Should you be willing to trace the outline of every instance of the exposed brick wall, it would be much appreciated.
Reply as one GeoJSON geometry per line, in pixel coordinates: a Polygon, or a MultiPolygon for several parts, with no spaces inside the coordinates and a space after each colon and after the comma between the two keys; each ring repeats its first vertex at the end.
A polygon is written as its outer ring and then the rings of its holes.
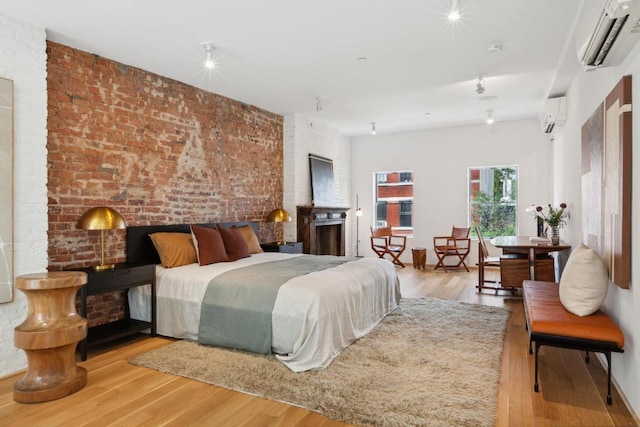
{"type": "MultiPolygon", "coordinates": [[[[76,229],[76,222],[83,212],[92,207],[104,205],[112,207],[121,213],[129,225],[254,220],[263,220],[271,210],[281,205],[283,194],[283,117],[164,77],[48,41],[48,128],[49,270],[93,265],[99,258],[99,233],[76,229]]],[[[105,242],[106,260],[119,262],[125,259],[125,231],[108,231],[105,242]]],[[[107,305],[121,302],[116,298],[106,296],[90,300],[95,312],[103,311],[108,318],[91,319],[90,325],[117,318],[107,305]]],[[[260,232],[261,242],[282,239],[282,229],[263,223],[260,232]]]]}

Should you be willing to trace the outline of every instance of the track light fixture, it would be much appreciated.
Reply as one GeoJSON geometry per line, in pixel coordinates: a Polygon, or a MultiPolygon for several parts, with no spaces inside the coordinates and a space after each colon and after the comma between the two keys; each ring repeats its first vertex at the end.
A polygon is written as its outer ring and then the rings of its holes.
{"type": "Polygon", "coordinates": [[[449,3],[449,10],[447,14],[447,19],[450,21],[456,21],[461,18],[462,14],[461,12],[461,8],[460,4],[461,0],[450,0],[449,3]]]}
{"type": "Polygon", "coordinates": [[[476,92],[479,96],[485,92],[485,75],[482,74],[477,76],[476,87],[476,92]]]}
{"type": "Polygon", "coordinates": [[[316,99],[316,111],[319,112],[323,111],[323,105],[322,103],[323,99],[319,97],[317,98],[316,99]]]}
{"type": "Polygon", "coordinates": [[[491,125],[495,122],[494,118],[493,117],[493,111],[491,110],[487,110],[487,115],[486,124],[491,125]]]}
{"type": "Polygon", "coordinates": [[[203,63],[204,67],[210,70],[214,68],[215,68],[215,58],[213,53],[214,47],[213,43],[209,42],[205,42],[201,43],[201,45],[204,49],[205,50],[205,54],[203,63]]]}
{"type": "Polygon", "coordinates": [[[376,124],[375,122],[371,122],[371,133],[375,135],[376,133],[376,124]]]}

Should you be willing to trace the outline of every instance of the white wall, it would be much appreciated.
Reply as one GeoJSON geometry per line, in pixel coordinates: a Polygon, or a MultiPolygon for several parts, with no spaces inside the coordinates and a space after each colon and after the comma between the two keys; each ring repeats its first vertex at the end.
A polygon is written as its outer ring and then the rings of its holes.
{"type": "MultiPolygon", "coordinates": [[[[468,223],[467,206],[467,168],[475,166],[517,165],[519,173],[519,234],[536,235],[535,221],[523,210],[531,205],[551,202],[551,142],[543,135],[537,120],[498,123],[492,128],[482,125],[393,134],[379,134],[354,138],[352,145],[352,205],[355,206],[355,198],[358,193],[360,206],[364,212],[359,225],[360,253],[366,256],[375,256],[370,247],[369,237],[374,213],[374,191],[373,174],[377,171],[410,170],[414,172],[414,195],[413,212],[414,238],[407,241],[408,247],[427,247],[428,263],[435,264],[436,260],[433,250],[433,236],[449,235],[452,225],[464,226],[468,223]]],[[[477,247],[474,243],[469,265],[474,265],[477,259],[477,247]]],[[[401,259],[411,262],[411,253],[408,249],[401,259]]],[[[355,248],[355,236],[350,245],[355,248]]]]}
{"type": "MultiPolygon", "coordinates": [[[[46,150],[47,134],[46,125],[47,113],[45,31],[0,15],[0,76],[12,80],[14,85],[14,273],[16,277],[23,274],[45,271],[47,266],[47,187],[46,150]]],[[[21,291],[16,291],[14,302],[0,305],[0,376],[9,374],[26,367],[26,358],[23,351],[14,348],[13,329],[26,318],[27,308],[26,298],[21,291]]]]}
{"type": "Polygon", "coordinates": [[[631,269],[632,283],[630,289],[621,289],[613,284],[609,285],[607,298],[602,309],[613,317],[625,335],[625,351],[622,355],[614,353],[612,364],[614,380],[618,383],[636,414],[640,414],[640,295],[638,273],[640,269],[640,226],[640,172],[640,150],[638,150],[640,138],[640,116],[637,108],[640,103],[640,44],[621,66],[601,69],[594,72],[582,72],[574,80],[567,94],[567,121],[554,144],[554,150],[556,183],[554,187],[556,201],[570,196],[575,202],[571,210],[571,219],[568,225],[567,235],[573,247],[582,242],[581,219],[590,213],[581,211],[581,127],[618,82],[623,75],[632,75],[632,84],[633,120],[632,166],[635,170],[632,174],[632,264],[631,269]]]}
{"type": "MultiPolygon", "coordinates": [[[[300,115],[284,116],[284,208],[293,216],[293,222],[285,224],[284,233],[285,240],[292,241],[297,241],[296,226],[296,206],[309,206],[311,202],[311,185],[308,154],[315,154],[333,160],[336,207],[351,207],[351,149],[350,138],[342,135],[328,126],[315,122],[311,119],[300,115]]],[[[350,238],[350,227],[347,225],[346,236],[347,243],[350,238]]],[[[347,244],[346,254],[351,255],[347,244]]],[[[346,214],[351,217],[352,210],[346,214]]]]}

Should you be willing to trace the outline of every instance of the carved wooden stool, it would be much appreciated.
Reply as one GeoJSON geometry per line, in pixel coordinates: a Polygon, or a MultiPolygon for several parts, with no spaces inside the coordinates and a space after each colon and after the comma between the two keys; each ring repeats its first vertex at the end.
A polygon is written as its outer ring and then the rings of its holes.
{"type": "Polygon", "coordinates": [[[87,282],[86,272],[69,272],[52,272],[26,275],[17,277],[16,288],[24,292],[28,301],[28,314],[26,320],[14,330],[15,347],[25,350],[28,364],[25,376],[14,384],[14,400],[23,403],[35,403],[53,400],[69,395],[81,389],[86,385],[87,375],[86,368],[76,366],[75,355],[77,343],[87,336],[87,321],[76,312],[76,296],[78,289],[87,282]]]}
{"type": "Polygon", "coordinates": [[[413,267],[419,269],[423,269],[424,271],[426,264],[426,248],[416,247],[417,248],[412,248],[413,262],[413,267]]]}

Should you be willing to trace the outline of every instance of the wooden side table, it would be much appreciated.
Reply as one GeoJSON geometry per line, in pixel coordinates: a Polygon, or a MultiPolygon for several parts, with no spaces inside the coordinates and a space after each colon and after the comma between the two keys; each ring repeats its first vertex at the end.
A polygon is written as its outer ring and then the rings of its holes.
{"type": "Polygon", "coordinates": [[[421,269],[424,270],[426,266],[426,248],[420,247],[414,247],[416,248],[412,248],[413,262],[413,267],[417,269],[421,269]]]}
{"type": "Polygon", "coordinates": [[[16,280],[16,288],[24,292],[28,301],[28,312],[26,320],[14,329],[15,346],[25,351],[28,364],[26,374],[14,384],[14,400],[23,403],[38,403],[58,399],[76,392],[86,386],[87,376],[86,368],[76,366],[75,352],[78,342],[87,336],[87,321],[76,312],[76,292],[88,281],[85,272],[51,272],[19,276],[16,280]]]}
{"type": "Polygon", "coordinates": [[[87,317],[87,296],[124,290],[143,285],[151,284],[151,317],[150,321],[141,321],[130,318],[128,298],[125,298],[125,317],[126,318],[97,326],[89,327],[85,338],[80,343],[81,361],[87,360],[88,346],[101,344],[116,339],[149,329],[152,337],[156,335],[156,296],[155,265],[148,264],[116,263],[113,269],[97,270],[91,267],[77,269],[86,274],[88,282],[80,291],[80,308],[82,317],[87,317]]]}

